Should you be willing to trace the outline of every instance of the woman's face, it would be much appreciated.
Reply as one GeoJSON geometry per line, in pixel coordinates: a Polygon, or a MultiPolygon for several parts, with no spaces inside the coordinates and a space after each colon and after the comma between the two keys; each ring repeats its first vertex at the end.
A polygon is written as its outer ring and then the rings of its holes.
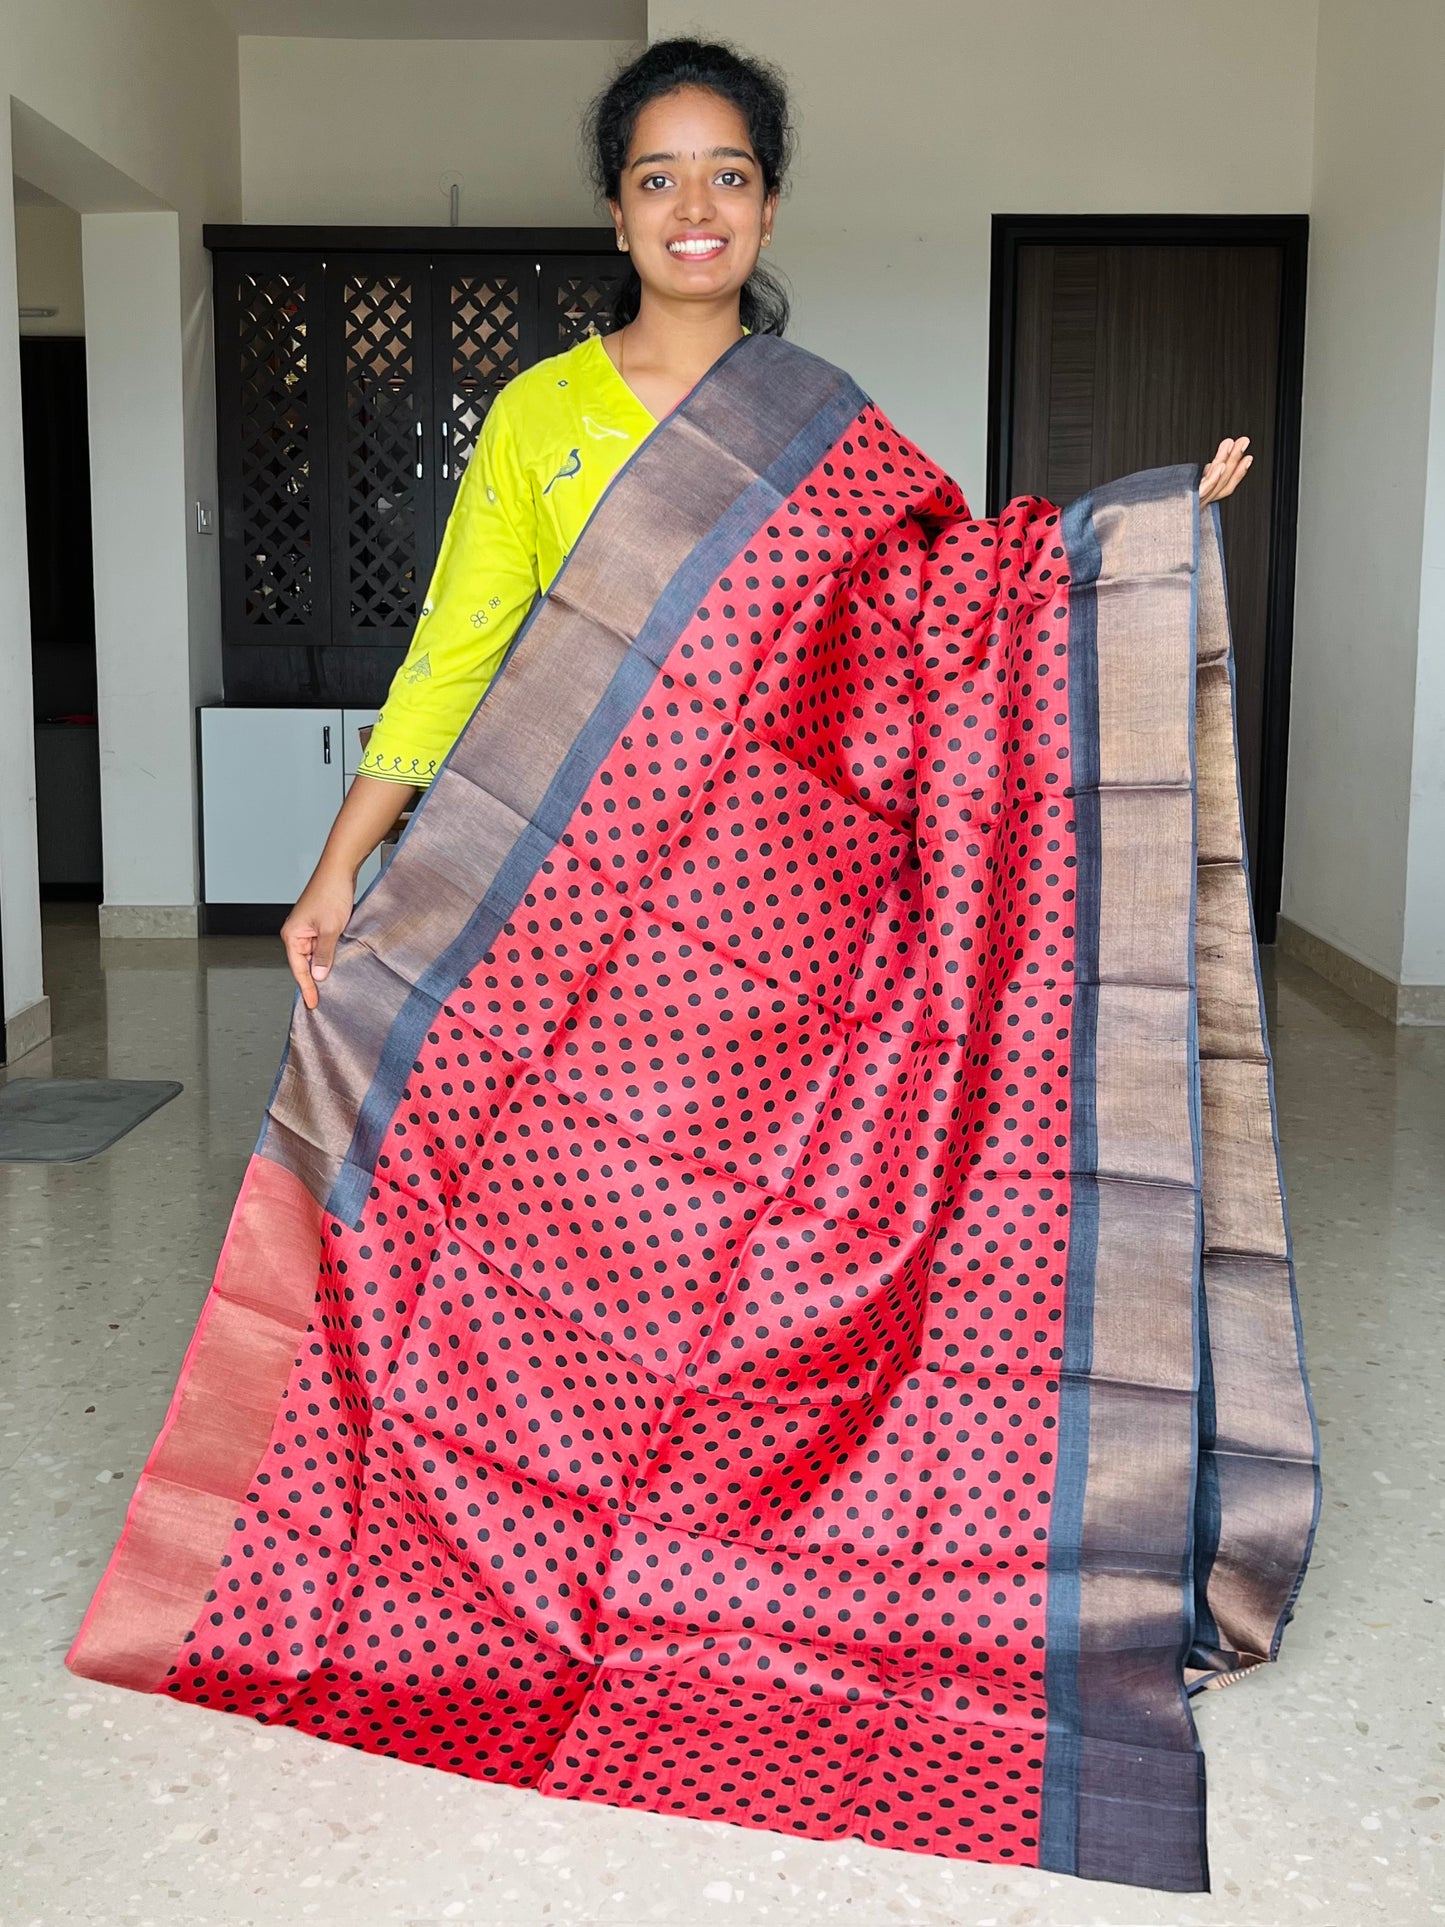
{"type": "Polygon", "coordinates": [[[716,301],[739,292],[756,263],[763,236],[770,233],[777,196],[765,194],[763,176],[743,114],[735,105],[708,91],[689,86],[649,103],[639,114],[622,173],[619,200],[610,204],[619,235],[624,235],[645,289],[666,298],[716,301]]]}

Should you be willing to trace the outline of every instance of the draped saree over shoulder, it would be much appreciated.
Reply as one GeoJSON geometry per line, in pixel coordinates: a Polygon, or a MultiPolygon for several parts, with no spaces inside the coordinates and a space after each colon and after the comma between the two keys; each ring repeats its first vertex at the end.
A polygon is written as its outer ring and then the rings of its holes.
{"type": "Polygon", "coordinates": [[[985,522],[837,369],[777,339],[750,336],[728,354],[620,473],[348,928],[314,1014],[297,1004],[282,1068],[171,1408],[68,1664],[77,1672],[440,1768],[566,1797],[1189,1891],[1206,1886],[1202,1765],[1188,1694],[1273,1658],[1302,1577],[1316,1509],[1316,1445],[1300,1350],[1241,834],[1224,586],[1215,511],[1200,512],[1193,468],[1134,475],[1061,511],[1026,500],[985,522]]]}

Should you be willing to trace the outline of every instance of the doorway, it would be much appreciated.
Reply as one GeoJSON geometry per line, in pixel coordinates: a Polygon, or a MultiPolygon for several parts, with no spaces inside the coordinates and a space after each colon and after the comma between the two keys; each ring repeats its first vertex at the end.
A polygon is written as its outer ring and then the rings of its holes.
{"type": "Polygon", "coordinates": [[[1244,486],[1220,511],[1236,661],[1238,726],[1245,825],[1259,940],[1273,942],[1280,895],[1302,390],[1307,216],[999,216],[993,229],[988,486],[990,515],[1012,496],[1034,493],[1061,504],[1116,476],[1142,469],[1207,459],[1224,435],[1250,435],[1254,466],[1244,486]]]}
{"type": "Polygon", "coordinates": [[[85,342],[82,336],[22,335],[20,353],[35,742],[38,877],[41,900],[102,901],[103,871],[95,624],[91,542],[85,342]]]}

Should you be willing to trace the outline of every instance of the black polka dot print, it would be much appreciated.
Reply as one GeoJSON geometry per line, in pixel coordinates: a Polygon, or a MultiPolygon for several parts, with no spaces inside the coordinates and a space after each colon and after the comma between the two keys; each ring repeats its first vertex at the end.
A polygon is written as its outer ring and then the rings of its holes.
{"type": "Polygon", "coordinates": [[[702,600],[506,929],[439,1008],[391,1122],[359,1223],[327,1222],[316,1312],[216,1584],[167,1683],[176,1696],[400,1759],[562,1796],[1003,1863],[1037,1859],[1043,1749],[1046,1576],[1067,1244],[1072,903],[1066,580],[1055,512],[1024,502],[995,523],[970,520],[956,489],[870,409],[744,547],[702,600]]]}

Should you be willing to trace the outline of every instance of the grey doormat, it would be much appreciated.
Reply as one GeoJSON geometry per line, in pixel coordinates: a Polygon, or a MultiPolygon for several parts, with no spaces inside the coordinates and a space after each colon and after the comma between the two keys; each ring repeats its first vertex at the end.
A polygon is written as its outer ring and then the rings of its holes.
{"type": "Polygon", "coordinates": [[[81,1161],[105,1150],[183,1089],[181,1082],[119,1079],[44,1079],[21,1076],[0,1084],[0,1162],[81,1161]]]}

